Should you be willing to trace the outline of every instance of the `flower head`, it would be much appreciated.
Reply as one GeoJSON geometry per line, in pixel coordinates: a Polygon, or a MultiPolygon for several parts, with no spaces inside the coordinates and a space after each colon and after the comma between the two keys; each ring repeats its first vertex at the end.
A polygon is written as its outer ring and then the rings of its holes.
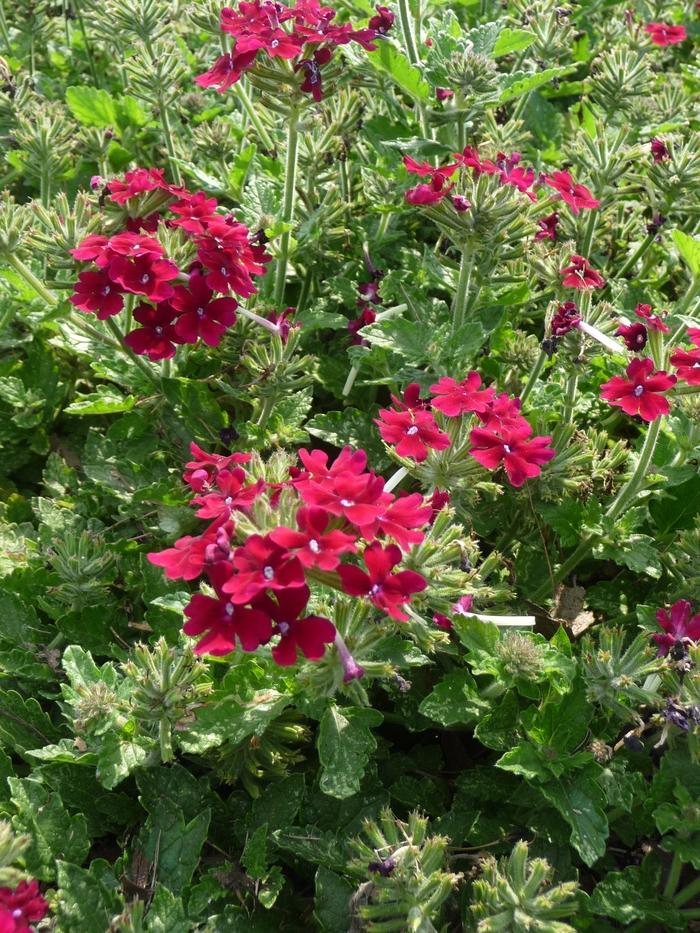
{"type": "Polygon", "coordinates": [[[319,660],[324,654],[326,645],[334,641],[336,632],[335,627],[328,619],[313,615],[302,617],[311,593],[307,585],[275,591],[274,598],[266,594],[259,596],[253,603],[254,608],[263,612],[275,623],[273,633],[280,636],[280,641],[271,649],[272,657],[279,666],[290,666],[296,662],[298,651],[309,660],[319,660]]]}
{"type": "Polygon", "coordinates": [[[527,479],[537,477],[541,472],[540,467],[551,460],[557,452],[549,446],[551,436],[540,436],[532,438],[533,429],[523,417],[518,422],[504,423],[492,428],[487,424],[484,428],[474,428],[470,433],[471,450],[469,454],[488,470],[495,470],[503,463],[509,482],[516,488],[521,487],[527,479]]]}
{"type": "Polygon", "coordinates": [[[615,332],[615,336],[621,336],[628,350],[635,352],[640,352],[646,344],[648,336],[646,327],[639,322],[629,324],[621,324],[615,332]]]}
{"type": "Polygon", "coordinates": [[[657,22],[652,22],[645,25],[644,29],[653,44],[664,47],[683,42],[687,37],[687,32],[684,26],[680,25],[675,25],[657,22]]]}
{"type": "Polygon", "coordinates": [[[36,880],[22,881],[13,889],[9,887],[0,887],[0,932],[5,933],[28,933],[32,928],[29,924],[42,920],[48,911],[48,904],[39,891],[39,886],[36,880]]]}
{"type": "Polygon", "coordinates": [[[379,432],[383,440],[394,447],[398,455],[412,458],[418,462],[425,460],[429,449],[442,450],[450,447],[450,437],[439,429],[432,414],[424,409],[398,411],[394,409],[380,409],[378,419],[373,419],[379,428],[379,432]]]}
{"type": "Polygon", "coordinates": [[[123,299],[124,291],[119,285],[115,283],[106,271],[99,269],[94,270],[85,270],[79,274],[78,281],[74,287],[74,293],[70,296],[69,301],[82,311],[96,313],[98,319],[103,320],[120,312],[124,303],[123,299]]]}
{"type": "Polygon", "coordinates": [[[245,604],[267,589],[276,590],[305,585],[305,578],[303,568],[299,558],[278,545],[268,536],[255,535],[249,536],[244,545],[236,549],[231,562],[234,573],[224,584],[222,588],[224,592],[231,595],[231,601],[236,604],[245,604]]]}
{"type": "Polygon", "coordinates": [[[443,377],[436,383],[430,386],[430,391],[437,397],[432,400],[432,407],[449,417],[456,417],[468,412],[482,413],[487,411],[495,395],[494,388],[481,389],[481,376],[473,370],[459,384],[453,377],[443,377]]]}
{"type": "Polygon", "coordinates": [[[664,141],[654,136],[650,141],[651,152],[655,163],[660,163],[670,158],[670,152],[664,141]]]}
{"type": "Polygon", "coordinates": [[[536,221],[540,228],[533,238],[537,241],[545,239],[556,241],[557,235],[557,229],[559,221],[559,215],[556,211],[536,221]]]}
{"type": "Polygon", "coordinates": [[[654,330],[660,333],[669,333],[670,329],[659,316],[652,313],[652,306],[647,304],[638,304],[634,310],[636,316],[646,321],[646,326],[650,329],[654,330]]]}
{"type": "Polygon", "coordinates": [[[619,407],[628,415],[638,415],[646,421],[652,421],[662,415],[668,414],[670,407],[669,401],[661,394],[673,386],[677,380],[676,376],[668,374],[664,371],[653,372],[654,364],[651,358],[646,357],[642,359],[633,359],[626,369],[627,378],[616,376],[601,386],[601,397],[614,406],[619,407]]]}
{"type": "Polygon", "coordinates": [[[225,331],[236,322],[236,310],[239,304],[232,298],[216,298],[201,274],[192,273],[187,287],[177,286],[169,303],[179,314],[174,330],[183,343],[196,343],[200,337],[208,346],[218,346],[225,331]]]}
{"type": "Polygon", "coordinates": [[[559,304],[556,311],[551,320],[550,327],[552,335],[557,337],[565,335],[577,327],[581,320],[580,312],[576,304],[572,300],[559,304]]]}
{"type": "Polygon", "coordinates": [[[570,261],[570,265],[561,270],[561,275],[563,276],[562,285],[568,287],[579,289],[592,288],[600,288],[605,285],[605,281],[601,275],[590,265],[587,259],[578,255],[572,255],[570,261]]]}
{"type": "Polygon", "coordinates": [[[656,614],[656,619],[659,625],[663,629],[663,633],[655,633],[652,637],[659,647],[659,654],[663,656],[679,642],[685,643],[698,641],[700,637],[700,614],[692,615],[692,604],[686,600],[678,600],[669,609],[659,609],[656,614]]]}
{"type": "Polygon", "coordinates": [[[175,331],[174,323],[177,313],[168,302],[162,302],[154,307],[148,304],[142,303],[137,306],[133,313],[134,320],[143,326],[126,334],[124,341],[136,354],[148,356],[150,360],[156,361],[173,357],[176,349],[176,345],[183,342],[175,331]]]}
{"type": "Polygon", "coordinates": [[[549,175],[544,175],[543,180],[546,185],[555,189],[566,203],[570,205],[574,214],[578,214],[581,209],[591,209],[599,207],[600,201],[594,197],[588,188],[580,183],[576,183],[567,171],[556,171],[549,175]]]}
{"type": "Polygon", "coordinates": [[[356,551],[355,536],[337,529],[329,528],[333,517],[325,510],[315,507],[306,508],[301,507],[296,514],[297,530],[282,526],[270,531],[270,538],[276,544],[295,554],[304,567],[317,567],[322,570],[329,571],[336,569],[343,554],[356,551]]]}
{"type": "Polygon", "coordinates": [[[401,551],[395,544],[384,548],[376,542],[366,548],[363,559],[367,568],[367,573],[354,565],[341,565],[338,570],[344,591],[350,595],[369,598],[372,603],[393,618],[402,621],[408,620],[408,616],[400,607],[411,600],[412,595],[425,589],[427,585],[426,579],[414,571],[406,570],[393,573],[393,569],[401,560],[401,551]]]}

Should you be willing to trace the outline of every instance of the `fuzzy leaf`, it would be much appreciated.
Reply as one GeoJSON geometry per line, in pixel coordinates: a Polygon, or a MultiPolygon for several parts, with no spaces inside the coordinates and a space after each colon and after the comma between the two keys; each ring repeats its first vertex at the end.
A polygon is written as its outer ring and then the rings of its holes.
{"type": "Polygon", "coordinates": [[[430,87],[423,79],[421,73],[418,68],[411,64],[406,56],[387,41],[382,41],[376,51],[367,53],[367,58],[376,69],[389,74],[398,87],[414,99],[425,100],[429,97],[430,87]]]}
{"type": "Polygon", "coordinates": [[[328,708],[321,719],[317,742],[319,758],[322,768],[320,786],[324,793],[334,797],[345,798],[359,791],[361,779],[370,755],[377,747],[375,739],[369,728],[380,724],[384,718],[378,711],[366,708],[338,707],[333,705],[328,708]]]}
{"type": "Polygon", "coordinates": [[[585,864],[592,866],[605,852],[607,839],[609,831],[607,818],[604,811],[604,794],[590,770],[548,782],[541,788],[543,794],[559,812],[571,828],[571,843],[578,852],[585,864]]]}
{"type": "Polygon", "coordinates": [[[66,103],[73,114],[82,125],[104,129],[117,125],[117,113],[114,98],[105,90],[87,86],[71,86],[66,89],[66,103]]]}
{"type": "Polygon", "coordinates": [[[488,709],[488,703],[480,697],[476,682],[467,670],[459,670],[446,675],[424,699],[419,706],[419,712],[444,726],[451,726],[459,723],[468,724],[477,719],[482,711],[488,709]]]}
{"type": "Polygon", "coordinates": [[[680,230],[674,230],[671,235],[674,242],[682,258],[688,267],[693,277],[697,277],[700,273],[700,240],[680,230]]]}
{"type": "Polygon", "coordinates": [[[102,933],[109,928],[111,919],[120,908],[118,896],[114,890],[109,888],[96,874],[70,863],[59,861],[57,865],[57,884],[59,891],[56,909],[61,931],[65,933],[102,933]]]}

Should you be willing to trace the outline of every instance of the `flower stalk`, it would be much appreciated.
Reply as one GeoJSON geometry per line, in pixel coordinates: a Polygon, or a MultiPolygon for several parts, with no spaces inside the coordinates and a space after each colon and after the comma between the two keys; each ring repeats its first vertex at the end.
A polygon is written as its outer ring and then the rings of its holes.
{"type": "Polygon", "coordinates": [[[286,158],[282,213],[282,222],[290,228],[281,233],[280,248],[275,274],[274,301],[279,308],[283,305],[291,234],[291,226],[294,217],[296,177],[298,157],[298,144],[299,110],[295,106],[291,112],[288,125],[286,158]]]}

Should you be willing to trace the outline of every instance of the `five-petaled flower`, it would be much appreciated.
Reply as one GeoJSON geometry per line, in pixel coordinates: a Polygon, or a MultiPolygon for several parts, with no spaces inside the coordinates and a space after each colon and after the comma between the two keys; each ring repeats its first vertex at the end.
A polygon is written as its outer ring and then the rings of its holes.
{"type": "Polygon", "coordinates": [[[679,348],[672,353],[670,359],[670,363],[676,370],[678,378],[690,385],[700,385],[700,349],[697,348],[688,350],[679,348]]]}
{"type": "Polygon", "coordinates": [[[599,206],[600,201],[594,197],[588,188],[582,184],[576,183],[567,171],[556,171],[549,175],[543,175],[543,182],[557,191],[565,202],[570,205],[574,214],[578,214],[581,209],[592,209],[599,206]]]}
{"type": "Polygon", "coordinates": [[[488,470],[495,470],[503,463],[509,482],[516,488],[521,487],[527,479],[537,477],[541,472],[541,466],[550,461],[555,455],[556,451],[549,446],[551,436],[541,436],[531,437],[533,430],[531,426],[523,417],[518,420],[491,426],[474,428],[470,433],[471,450],[469,454],[488,470]]]}
{"type": "Polygon", "coordinates": [[[437,397],[432,400],[432,407],[449,417],[457,417],[467,412],[482,413],[487,411],[495,395],[495,391],[492,387],[481,389],[481,376],[473,370],[460,383],[451,377],[441,377],[437,383],[430,386],[430,391],[437,397]]]}
{"type": "Polygon", "coordinates": [[[545,239],[556,241],[557,237],[557,231],[559,220],[559,215],[556,211],[536,221],[540,229],[535,235],[534,240],[539,241],[545,239]]]}
{"type": "Polygon", "coordinates": [[[671,157],[670,156],[670,152],[664,141],[657,137],[653,137],[650,142],[651,152],[655,163],[660,163],[671,157]]]}
{"type": "Polygon", "coordinates": [[[645,346],[647,342],[648,336],[646,327],[640,322],[635,322],[628,324],[621,324],[615,332],[615,336],[621,336],[628,350],[635,352],[641,351],[645,346]]]}
{"type": "Polygon", "coordinates": [[[600,395],[612,405],[621,408],[627,415],[639,415],[642,419],[650,422],[663,415],[668,414],[670,407],[669,400],[662,395],[677,383],[677,377],[661,370],[654,373],[654,363],[650,357],[633,359],[626,368],[627,378],[618,375],[602,385],[600,395]]]}
{"type": "Polygon", "coordinates": [[[560,274],[563,276],[562,283],[563,287],[569,287],[578,289],[595,288],[601,288],[605,285],[605,281],[601,275],[591,266],[586,258],[573,254],[570,259],[570,265],[562,269],[560,274]]]}
{"type": "Polygon", "coordinates": [[[356,551],[356,536],[330,526],[332,519],[331,515],[323,509],[315,507],[306,508],[301,507],[296,514],[297,530],[281,526],[270,532],[270,538],[276,544],[294,553],[304,567],[316,567],[328,572],[337,568],[343,554],[356,551]]]}
{"type": "Polygon", "coordinates": [[[687,37],[687,32],[685,27],[681,25],[676,25],[657,22],[651,22],[645,25],[644,29],[653,44],[664,47],[683,42],[687,37]]]}
{"type": "Polygon", "coordinates": [[[663,633],[654,633],[652,637],[659,647],[659,654],[664,656],[679,643],[684,644],[696,642],[700,639],[700,614],[692,615],[692,608],[691,603],[682,599],[675,602],[669,609],[659,609],[656,614],[656,619],[659,625],[663,629],[663,633]]]}
{"type": "Polygon", "coordinates": [[[420,574],[410,570],[403,570],[392,574],[393,568],[401,562],[401,550],[395,544],[384,548],[376,541],[365,549],[363,557],[367,572],[353,565],[343,564],[338,570],[344,591],[349,595],[368,598],[377,607],[384,611],[391,617],[404,622],[409,617],[400,607],[410,601],[412,595],[426,589],[427,581],[420,574]]]}
{"type": "Polygon", "coordinates": [[[662,333],[669,333],[670,329],[663,321],[660,316],[652,313],[652,306],[648,304],[640,304],[635,307],[634,312],[636,316],[642,318],[646,323],[647,328],[662,333]]]}
{"type": "Polygon", "coordinates": [[[29,924],[42,920],[48,911],[48,904],[40,892],[38,882],[34,880],[20,882],[14,889],[9,887],[0,887],[0,933],[29,933],[33,928],[29,924]]]}
{"type": "Polygon", "coordinates": [[[380,435],[386,443],[392,445],[400,456],[410,457],[418,462],[425,460],[429,450],[444,450],[450,446],[450,438],[446,433],[440,430],[432,414],[428,411],[419,409],[399,411],[392,409],[380,409],[378,419],[374,419],[379,428],[380,435]]]}
{"type": "Polygon", "coordinates": [[[295,664],[298,651],[309,660],[318,660],[323,657],[326,645],[334,641],[336,631],[334,625],[327,619],[313,614],[302,617],[311,593],[307,585],[275,591],[274,598],[266,594],[257,597],[253,603],[254,609],[261,611],[274,622],[273,634],[280,636],[279,642],[271,648],[271,654],[276,663],[281,666],[289,666],[295,664]]]}
{"type": "Polygon", "coordinates": [[[283,589],[305,585],[305,578],[303,568],[299,558],[277,544],[268,536],[256,534],[248,537],[244,545],[235,550],[231,561],[234,573],[223,585],[223,592],[230,594],[231,601],[235,604],[245,604],[267,589],[272,590],[283,589]]]}

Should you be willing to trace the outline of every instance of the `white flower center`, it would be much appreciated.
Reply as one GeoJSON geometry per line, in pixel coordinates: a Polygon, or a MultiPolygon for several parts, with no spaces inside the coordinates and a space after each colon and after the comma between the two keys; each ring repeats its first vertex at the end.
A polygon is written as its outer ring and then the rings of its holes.
{"type": "Polygon", "coordinates": [[[278,628],[282,636],[286,635],[290,629],[290,623],[283,621],[278,623],[278,628]]]}
{"type": "Polygon", "coordinates": [[[269,581],[273,580],[274,576],[274,570],[272,566],[266,565],[263,569],[263,575],[265,579],[269,581]]]}
{"type": "Polygon", "coordinates": [[[379,593],[381,589],[380,585],[376,584],[373,584],[369,591],[369,595],[372,597],[376,597],[379,593]]]}
{"type": "Polygon", "coordinates": [[[277,48],[279,45],[279,40],[274,39],[270,44],[272,48],[277,48]]]}
{"type": "Polygon", "coordinates": [[[644,387],[642,385],[638,385],[634,388],[633,393],[633,395],[638,398],[642,395],[644,391],[644,387]]]}
{"type": "Polygon", "coordinates": [[[340,502],[341,506],[345,507],[346,508],[351,507],[355,504],[352,500],[346,499],[341,499],[340,502]]]}
{"type": "Polygon", "coordinates": [[[150,275],[148,274],[144,274],[141,278],[141,283],[144,284],[148,283],[150,280],[150,275]]]}
{"type": "Polygon", "coordinates": [[[205,311],[202,307],[198,307],[196,311],[197,316],[201,318],[205,315],[205,311]]]}
{"type": "Polygon", "coordinates": [[[234,611],[234,605],[230,602],[229,602],[225,604],[224,610],[227,616],[230,617],[233,615],[234,611]]]}
{"type": "Polygon", "coordinates": [[[406,434],[410,436],[413,436],[417,434],[419,429],[416,425],[414,425],[407,429],[406,434]]]}
{"type": "Polygon", "coordinates": [[[101,294],[105,296],[111,293],[111,286],[107,285],[108,286],[104,286],[101,290],[101,294]]]}
{"type": "Polygon", "coordinates": [[[159,326],[155,326],[154,330],[157,335],[161,335],[163,332],[163,327],[159,326]]]}
{"type": "Polygon", "coordinates": [[[503,448],[506,454],[510,454],[512,452],[510,446],[504,443],[503,448]]]}
{"type": "Polygon", "coordinates": [[[233,498],[229,496],[224,500],[225,504],[225,505],[229,506],[232,505],[233,499],[233,498]]]}
{"type": "Polygon", "coordinates": [[[311,539],[309,542],[309,548],[314,554],[318,554],[321,549],[319,544],[316,539],[311,539]]]}
{"type": "Polygon", "coordinates": [[[220,270],[220,274],[224,276],[228,275],[227,274],[227,270],[226,267],[221,267],[220,270]]]}

